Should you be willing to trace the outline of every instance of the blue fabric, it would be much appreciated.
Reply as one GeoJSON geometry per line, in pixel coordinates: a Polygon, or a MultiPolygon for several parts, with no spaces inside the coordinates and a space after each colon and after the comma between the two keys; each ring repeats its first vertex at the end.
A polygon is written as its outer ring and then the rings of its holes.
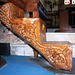
{"type": "Polygon", "coordinates": [[[40,7],[39,5],[38,10],[46,19],[47,17],[40,7]]]}
{"type": "Polygon", "coordinates": [[[6,60],[8,64],[1,69],[0,70],[0,75],[54,75],[54,74],[36,65],[26,60],[28,57],[24,56],[3,56],[6,60]]]}

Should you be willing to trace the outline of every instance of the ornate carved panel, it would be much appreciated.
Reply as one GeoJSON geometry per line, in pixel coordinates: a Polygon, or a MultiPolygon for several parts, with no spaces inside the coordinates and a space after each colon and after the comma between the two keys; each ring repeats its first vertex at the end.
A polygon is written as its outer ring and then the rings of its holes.
{"type": "Polygon", "coordinates": [[[12,24],[10,23],[10,19],[19,18],[23,18],[24,16],[24,11],[13,4],[12,3],[8,3],[4,5],[3,5],[1,9],[0,17],[1,19],[4,23],[5,24],[6,24],[10,29],[12,24]],[[2,17],[2,15],[4,16],[6,17],[2,17]]]}
{"type": "Polygon", "coordinates": [[[57,68],[68,70],[71,70],[72,68],[72,45],[68,42],[54,42],[56,41],[52,42],[48,42],[46,41],[46,37],[45,30],[46,30],[45,26],[45,22],[43,21],[39,18],[23,18],[9,19],[8,14],[10,15],[10,13],[7,14],[8,11],[10,10],[8,6],[9,6],[11,5],[8,4],[4,5],[1,9],[1,16],[0,14],[1,18],[1,21],[5,23],[3,24],[7,24],[5,25],[10,28],[10,29],[21,37],[25,40],[31,45],[46,58],[50,64],[51,64],[57,68]],[[6,19],[5,19],[7,16],[7,20],[11,23],[7,23],[6,19]],[[6,7],[8,8],[3,8],[6,7]]]}

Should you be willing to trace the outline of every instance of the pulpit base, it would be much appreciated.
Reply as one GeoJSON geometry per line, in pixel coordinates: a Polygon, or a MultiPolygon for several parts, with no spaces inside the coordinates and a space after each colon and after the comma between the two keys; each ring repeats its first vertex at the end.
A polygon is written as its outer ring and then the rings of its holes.
{"type": "MultiPolygon", "coordinates": [[[[27,60],[35,64],[40,66],[45,69],[51,72],[55,75],[65,75],[63,74],[67,75],[70,74],[68,75],[72,74],[70,75],[75,75],[75,67],[74,65],[71,71],[69,71],[56,68],[48,63],[43,57],[29,57],[27,60]]],[[[74,63],[73,62],[73,64],[74,64],[74,63]]]]}

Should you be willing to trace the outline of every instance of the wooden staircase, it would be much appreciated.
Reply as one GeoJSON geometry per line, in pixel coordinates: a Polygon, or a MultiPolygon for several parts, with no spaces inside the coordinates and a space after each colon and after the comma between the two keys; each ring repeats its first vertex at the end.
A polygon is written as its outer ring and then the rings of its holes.
{"type": "Polygon", "coordinates": [[[72,45],[68,42],[64,41],[66,42],[61,42],[53,41],[49,42],[51,41],[46,41],[46,23],[42,20],[39,18],[23,18],[23,15],[24,11],[13,4],[11,3],[7,3],[1,7],[1,11],[0,16],[1,20],[8,28],[19,36],[23,38],[25,40],[34,48],[47,59],[47,61],[55,67],[58,68],[67,70],[71,70],[72,68],[72,45]]]}

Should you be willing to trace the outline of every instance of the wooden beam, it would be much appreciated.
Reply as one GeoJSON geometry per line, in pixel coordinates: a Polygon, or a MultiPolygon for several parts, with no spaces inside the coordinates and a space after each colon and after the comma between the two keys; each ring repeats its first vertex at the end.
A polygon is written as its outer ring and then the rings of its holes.
{"type": "Polygon", "coordinates": [[[7,0],[10,2],[19,7],[25,11],[26,11],[26,3],[21,0],[7,0]]]}

